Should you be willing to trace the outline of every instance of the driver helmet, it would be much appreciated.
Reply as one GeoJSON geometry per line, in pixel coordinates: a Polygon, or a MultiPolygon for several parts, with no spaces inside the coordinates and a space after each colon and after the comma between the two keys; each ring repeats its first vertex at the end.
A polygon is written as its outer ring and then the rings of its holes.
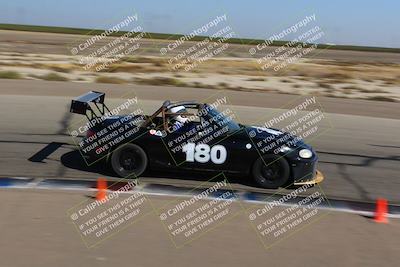
{"type": "Polygon", "coordinates": [[[173,119],[181,123],[184,123],[188,121],[189,119],[186,117],[179,114],[186,113],[187,113],[186,108],[183,106],[178,106],[170,109],[170,110],[172,113],[176,113],[177,115],[174,116],[173,119]]]}

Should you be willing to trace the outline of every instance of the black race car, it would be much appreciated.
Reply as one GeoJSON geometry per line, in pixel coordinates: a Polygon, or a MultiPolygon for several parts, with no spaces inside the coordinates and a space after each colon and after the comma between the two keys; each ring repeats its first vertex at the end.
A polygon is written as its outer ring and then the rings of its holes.
{"type": "Polygon", "coordinates": [[[82,131],[86,131],[86,136],[81,140],[77,142],[82,155],[89,165],[104,158],[110,163],[115,173],[122,177],[140,176],[147,168],[156,169],[203,171],[214,171],[238,174],[253,178],[262,188],[276,188],[290,184],[299,185],[320,183],[324,177],[316,168],[317,156],[314,150],[300,139],[288,133],[282,132],[276,129],[242,125],[234,121],[232,112],[228,109],[221,111],[217,110],[218,105],[194,102],[175,102],[165,101],[158,110],[151,115],[144,115],[139,109],[125,115],[115,115],[104,103],[105,93],[91,91],[79,97],[71,103],[71,112],[86,115],[89,121],[75,131],[70,131],[74,137],[79,136],[82,131]]]}

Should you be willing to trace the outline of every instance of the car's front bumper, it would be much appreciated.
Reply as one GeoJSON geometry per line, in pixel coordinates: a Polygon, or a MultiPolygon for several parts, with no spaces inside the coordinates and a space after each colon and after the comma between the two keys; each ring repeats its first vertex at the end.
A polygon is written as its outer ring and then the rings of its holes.
{"type": "Polygon", "coordinates": [[[316,170],[315,175],[310,179],[298,180],[294,182],[294,185],[312,185],[320,183],[324,180],[324,176],[321,171],[316,170]]]}

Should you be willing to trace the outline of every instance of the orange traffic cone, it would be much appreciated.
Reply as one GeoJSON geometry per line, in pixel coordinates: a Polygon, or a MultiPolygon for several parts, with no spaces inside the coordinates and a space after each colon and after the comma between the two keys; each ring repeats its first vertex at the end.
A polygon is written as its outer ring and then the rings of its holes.
{"type": "Polygon", "coordinates": [[[99,178],[97,181],[97,189],[96,200],[100,200],[99,201],[106,199],[106,197],[107,181],[103,178],[99,178]]]}
{"type": "Polygon", "coordinates": [[[388,223],[387,215],[388,211],[388,204],[386,199],[377,199],[376,204],[376,210],[375,212],[374,221],[380,223],[388,223]]]}

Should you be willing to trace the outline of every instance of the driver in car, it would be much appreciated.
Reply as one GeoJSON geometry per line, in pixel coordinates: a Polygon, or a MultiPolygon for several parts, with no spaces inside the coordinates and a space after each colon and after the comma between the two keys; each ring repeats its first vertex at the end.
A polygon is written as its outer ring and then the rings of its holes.
{"type": "Polygon", "coordinates": [[[187,116],[187,111],[185,107],[183,106],[178,106],[170,109],[170,112],[173,113],[172,117],[170,121],[172,126],[170,127],[170,131],[184,132],[189,131],[195,126],[192,124],[187,116]]]}

